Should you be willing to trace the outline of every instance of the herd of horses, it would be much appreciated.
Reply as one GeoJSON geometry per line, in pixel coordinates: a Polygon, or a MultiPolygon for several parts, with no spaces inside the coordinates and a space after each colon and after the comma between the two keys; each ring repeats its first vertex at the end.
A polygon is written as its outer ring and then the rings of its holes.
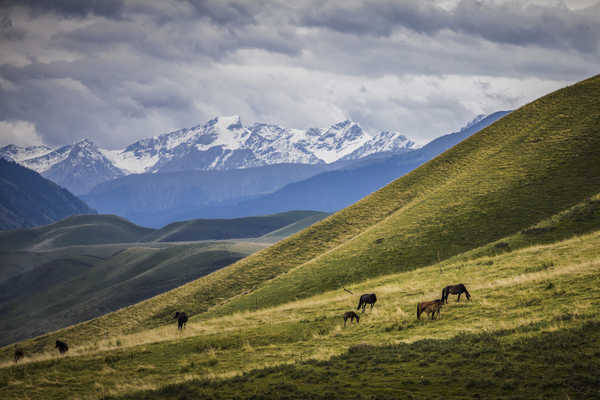
{"type": "MultiPolygon", "coordinates": [[[[457,302],[460,302],[460,296],[464,293],[469,301],[471,297],[465,285],[461,283],[461,284],[445,286],[442,290],[442,294],[441,299],[437,299],[430,301],[421,302],[417,304],[417,319],[419,319],[424,312],[434,320],[436,315],[436,313],[439,318],[442,305],[447,304],[449,295],[458,295],[457,302]]],[[[370,304],[372,309],[377,299],[376,294],[373,293],[369,294],[364,294],[360,296],[357,311],[362,308],[362,312],[364,312],[367,305],[370,304]]],[[[360,316],[353,311],[349,311],[343,314],[344,325],[345,327],[348,319],[352,325],[354,320],[359,324],[360,316]]]]}
{"type": "MultiPolygon", "coordinates": [[[[440,310],[443,304],[447,304],[449,294],[458,295],[457,301],[460,302],[460,295],[464,293],[469,301],[471,297],[464,284],[459,284],[444,287],[442,291],[442,298],[431,301],[421,302],[417,304],[417,317],[419,320],[422,313],[427,313],[433,321],[436,315],[440,316],[440,310]]],[[[364,313],[367,305],[371,305],[371,311],[377,300],[376,294],[371,293],[361,295],[358,304],[357,311],[361,309],[364,313]]],[[[173,318],[177,320],[179,332],[184,328],[189,318],[185,312],[176,312],[173,318]]],[[[360,317],[355,311],[349,311],[343,314],[344,324],[345,327],[348,319],[352,325],[355,319],[358,325],[360,317]]],[[[65,354],[69,349],[68,343],[56,339],[55,347],[61,354],[65,354]]],[[[15,349],[14,358],[15,363],[24,358],[24,351],[19,348],[15,349]]]]}

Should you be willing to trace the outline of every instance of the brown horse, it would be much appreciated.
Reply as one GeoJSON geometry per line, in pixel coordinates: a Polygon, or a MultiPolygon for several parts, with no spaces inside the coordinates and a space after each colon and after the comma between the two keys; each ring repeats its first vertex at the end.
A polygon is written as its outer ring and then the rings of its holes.
{"type": "Polygon", "coordinates": [[[418,303],[417,308],[417,317],[420,321],[420,315],[424,312],[431,316],[432,321],[434,319],[436,312],[439,318],[440,314],[440,310],[443,303],[441,299],[436,299],[436,300],[418,303]]]}
{"type": "Polygon", "coordinates": [[[346,326],[346,323],[348,319],[350,319],[352,323],[355,318],[357,322],[358,325],[359,321],[359,315],[358,315],[353,311],[349,311],[345,313],[343,317],[344,319],[344,326],[346,326]]]}
{"type": "Polygon", "coordinates": [[[14,358],[15,363],[18,363],[18,361],[24,358],[24,354],[23,350],[17,349],[15,349],[14,358]]]}
{"type": "Polygon", "coordinates": [[[464,284],[459,284],[450,286],[446,286],[442,291],[442,296],[441,300],[447,304],[449,294],[451,294],[458,295],[457,302],[461,301],[460,300],[461,293],[465,293],[466,296],[469,301],[471,297],[464,284]]]}

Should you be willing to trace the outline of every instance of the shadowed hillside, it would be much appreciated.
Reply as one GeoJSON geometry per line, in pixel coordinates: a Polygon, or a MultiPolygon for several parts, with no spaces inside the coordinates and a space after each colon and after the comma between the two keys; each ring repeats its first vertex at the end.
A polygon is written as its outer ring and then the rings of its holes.
{"type": "Polygon", "coordinates": [[[0,345],[37,335],[92,318],[145,299],[186,283],[232,263],[324,217],[328,214],[309,211],[298,211],[266,216],[227,220],[194,220],[173,224],[159,230],[140,227],[122,218],[112,215],[84,215],[70,217],[56,223],[35,228],[0,232],[0,311],[3,323],[0,327],[0,345]],[[244,239],[239,241],[230,240],[220,242],[213,239],[244,239]],[[273,231],[274,236],[258,238],[273,231]]]}
{"type": "Polygon", "coordinates": [[[312,221],[315,222],[326,217],[328,213],[309,211],[291,211],[283,213],[263,216],[248,217],[231,219],[198,219],[173,223],[166,226],[145,237],[145,241],[174,242],[194,240],[252,238],[262,236],[283,228],[289,225],[308,218],[312,221]]]}
{"type": "Polygon", "coordinates": [[[51,223],[73,214],[92,214],[96,212],[82,201],[65,189],[44,178],[36,172],[21,166],[11,161],[0,158],[0,230],[24,228],[51,223]]]}

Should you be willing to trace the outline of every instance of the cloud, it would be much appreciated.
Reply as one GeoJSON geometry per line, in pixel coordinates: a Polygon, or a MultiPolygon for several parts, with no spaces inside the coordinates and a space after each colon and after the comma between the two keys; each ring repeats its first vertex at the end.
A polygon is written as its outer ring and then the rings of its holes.
{"type": "Polygon", "coordinates": [[[53,13],[67,17],[84,17],[91,14],[107,17],[120,17],[124,7],[124,2],[121,0],[87,0],[83,1],[75,0],[1,0],[0,7],[5,8],[16,7],[25,8],[37,15],[45,13],[53,13]]]}
{"type": "Polygon", "coordinates": [[[599,4],[584,11],[575,11],[560,5],[549,6],[529,5],[517,2],[511,2],[506,4],[476,0],[462,0],[450,11],[429,2],[405,2],[369,0],[357,4],[353,2],[324,2],[307,10],[301,21],[303,25],[331,29],[339,32],[360,35],[366,34],[388,36],[399,30],[406,29],[417,33],[433,35],[446,30],[478,36],[491,42],[521,46],[533,45],[550,48],[574,49],[586,53],[597,52],[600,38],[600,25],[598,20],[599,4]]]}
{"type": "Polygon", "coordinates": [[[0,121],[0,146],[11,144],[26,146],[43,144],[43,140],[37,132],[34,124],[28,121],[0,121]]]}
{"type": "Polygon", "coordinates": [[[371,131],[388,129],[400,131],[419,143],[461,127],[476,114],[517,107],[550,91],[597,73],[600,5],[578,10],[546,3],[455,0],[437,2],[368,0],[334,1],[299,0],[293,3],[281,0],[163,1],[125,0],[113,3],[89,2],[4,2],[0,8],[0,35],[4,35],[0,50],[0,121],[30,121],[47,144],[58,145],[89,137],[102,146],[116,148],[146,137],[202,123],[217,115],[240,114],[245,123],[266,122],[300,128],[323,126],[351,117],[371,131]]]}

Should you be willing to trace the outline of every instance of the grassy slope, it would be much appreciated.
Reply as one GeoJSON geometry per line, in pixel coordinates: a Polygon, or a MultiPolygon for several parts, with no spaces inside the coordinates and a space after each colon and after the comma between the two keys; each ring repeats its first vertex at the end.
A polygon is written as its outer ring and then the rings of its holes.
{"type": "Polygon", "coordinates": [[[190,244],[118,244],[95,246],[76,246],[38,253],[27,253],[20,262],[31,260],[41,254],[45,262],[30,271],[20,274],[0,283],[2,324],[0,328],[1,340],[3,344],[37,335],[92,318],[134,303],[178,286],[230,264],[266,246],[249,242],[202,242],[190,244]]]}
{"type": "Polygon", "coordinates": [[[307,218],[312,218],[315,222],[327,216],[327,213],[311,211],[292,211],[272,215],[230,219],[199,219],[173,223],[152,233],[145,238],[145,241],[175,242],[179,241],[200,240],[231,239],[240,238],[252,238],[261,236],[307,218]]]}
{"type": "Polygon", "coordinates": [[[145,236],[151,233],[153,229],[145,228],[134,224],[120,217],[113,215],[79,215],[66,218],[53,224],[27,229],[0,232],[0,251],[10,251],[26,249],[35,249],[40,250],[66,246],[135,242],[139,241],[145,236]]]}
{"type": "Polygon", "coordinates": [[[600,231],[556,243],[529,247],[488,257],[450,261],[413,271],[403,272],[365,281],[348,288],[355,293],[374,290],[380,299],[374,309],[362,315],[360,324],[343,328],[342,313],[355,306],[357,297],[338,290],[272,308],[189,323],[184,334],[178,334],[174,326],[74,345],[68,357],[58,361],[49,345],[44,349],[50,353],[35,353],[30,343],[22,345],[29,357],[23,365],[14,368],[8,358],[11,347],[1,352],[6,364],[0,370],[0,397],[40,398],[122,396],[126,398],[250,398],[326,398],[336,392],[336,398],[356,398],[361,394],[367,398],[396,398],[410,395],[419,398],[509,397],[514,398],[567,397],[588,398],[598,394],[598,333],[600,296],[596,289],[600,281],[598,251],[600,235],[600,231]],[[473,301],[456,303],[454,296],[443,310],[440,321],[416,320],[414,313],[417,301],[438,297],[442,285],[460,281],[467,283],[473,301]]]}
{"type": "MultiPolygon", "coordinates": [[[[415,268],[445,259],[517,232],[576,204],[600,191],[600,165],[597,161],[600,138],[597,128],[600,124],[600,108],[596,100],[600,92],[600,77],[595,77],[546,96],[517,110],[421,167],[368,197],[297,234],[215,273],[121,311],[69,329],[60,333],[73,340],[100,336],[105,332],[130,332],[164,324],[165,319],[176,309],[184,309],[194,314],[204,312],[213,305],[212,316],[273,305],[304,297],[374,276],[415,268]]],[[[52,341],[52,335],[38,341],[52,341]]]]}
{"type": "Polygon", "coordinates": [[[116,310],[178,286],[230,264],[266,246],[269,239],[259,239],[262,243],[226,241],[181,244],[151,243],[132,243],[131,241],[151,241],[160,238],[171,240],[175,234],[184,235],[187,239],[198,238],[199,234],[223,231],[223,227],[250,235],[255,235],[284,225],[285,235],[302,229],[298,221],[323,219],[325,213],[299,211],[262,217],[228,220],[194,221],[179,224],[187,228],[175,230],[171,228],[157,231],[140,227],[116,216],[102,215],[72,217],[51,225],[27,230],[4,232],[3,237],[5,249],[11,244],[18,250],[0,252],[0,312],[4,323],[0,327],[0,345],[45,333],[116,310]],[[126,242],[97,245],[112,239],[126,242]],[[189,225],[200,227],[207,229],[190,229],[189,225]],[[69,245],[79,243],[93,243],[84,245],[69,245]]]}
{"type": "Polygon", "coordinates": [[[280,240],[300,231],[320,221],[330,214],[326,213],[319,212],[305,217],[290,224],[278,229],[261,236],[258,240],[263,240],[273,242],[280,240]]]}
{"type": "MultiPolygon", "coordinates": [[[[335,223],[338,231],[347,227],[362,226],[361,232],[330,251],[322,253],[306,262],[297,258],[300,268],[294,268],[294,262],[287,261],[284,268],[265,257],[273,255],[263,252],[243,261],[249,263],[262,256],[264,263],[279,271],[286,267],[288,272],[268,282],[247,296],[239,296],[215,311],[222,314],[281,303],[321,292],[379,275],[417,268],[480,246],[526,228],[599,192],[600,188],[600,164],[597,159],[600,148],[600,105],[596,100],[600,93],[600,77],[596,77],[546,96],[508,115],[425,165],[327,220],[330,224],[335,223]],[[387,217],[375,224],[364,223],[385,209],[387,217]]],[[[288,244],[306,248],[311,232],[288,239],[288,244]]]]}

